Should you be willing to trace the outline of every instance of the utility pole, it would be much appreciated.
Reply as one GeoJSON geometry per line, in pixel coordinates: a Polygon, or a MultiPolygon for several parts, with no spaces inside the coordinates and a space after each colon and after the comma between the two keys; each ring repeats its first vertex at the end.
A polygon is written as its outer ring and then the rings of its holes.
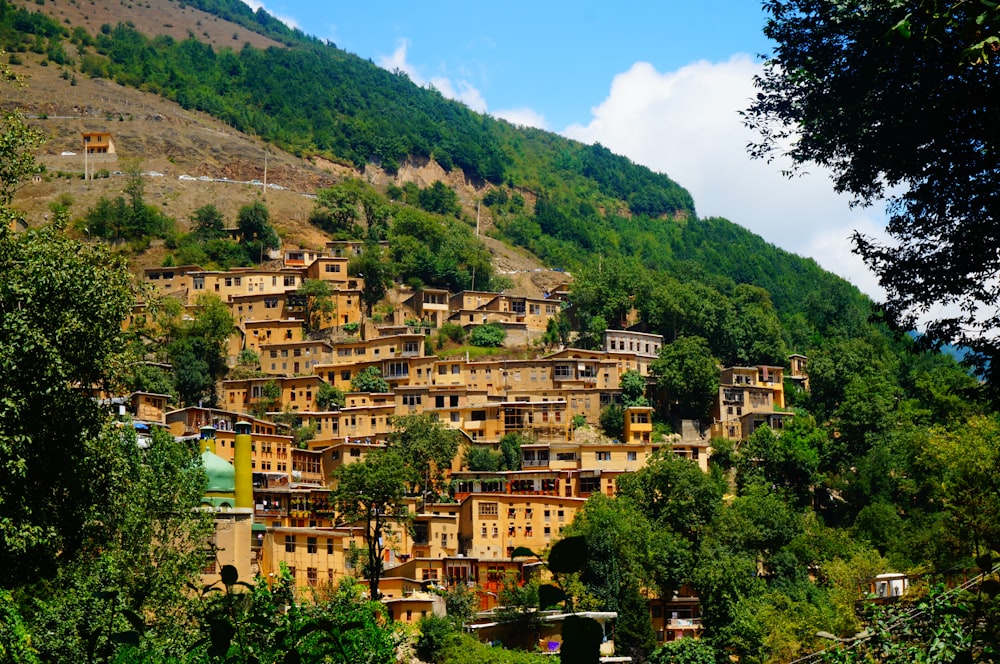
{"type": "Polygon", "coordinates": [[[263,186],[263,194],[262,199],[266,202],[267,181],[268,159],[268,151],[265,145],[264,155],[265,155],[264,169],[263,186]]]}
{"type": "MultiPolygon", "coordinates": [[[[480,212],[481,200],[477,200],[477,206],[476,229],[476,237],[479,241],[480,233],[480,212]]],[[[472,286],[471,290],[475,292],[476,265],[475,262],[473,266],[472,277],[472,286]]]]}

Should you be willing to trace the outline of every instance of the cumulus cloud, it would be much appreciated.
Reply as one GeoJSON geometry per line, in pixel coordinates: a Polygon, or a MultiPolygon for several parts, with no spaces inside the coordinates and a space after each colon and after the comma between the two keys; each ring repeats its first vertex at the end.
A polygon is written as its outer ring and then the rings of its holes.
{"type": "Polygon", "coordinates": [[[398,41],[396,50],[392,54],[379,56],[376,61],[377,65],[382,68],[391,71],[400,71],[404,72],[415,82],[420,85],[423,84],[414,68],[407,62],[407,52],[410,44],[409,40],[402,39],[398,41]]]}
{"type": "MultiPolygon", "coordinates": [[[[389,71],[403,71],[416,84],[422,86],[430,85],[445,97],[463,103],[474,111],[481,113],[490,112],[485,98],[479,89],[465,78],[454,78],[442,75],[432,76],[427,80],[409,60],[408,51],[411,44],[409,40],[402,39],[397,42],[397,47],[391,54],[379,56],[376,60],[377,65],[389,71]]],[[[519,125],[548,129],[544,116],[529,108],[518,108],[493,112],[494,116],[502,118],[519,125]]]]}
{"type": "Polygon", "coordinates": [[[285,16],[278,14],[264,6],[263,2],[259,0],[243,0],[245,4],[251,8],[255,12],[259,9],[263,9],[267,13],[293,29],[301,29],[299,25],[295,19],[288,16],[285,16]]]}
{"type": "Polygon", "coordinates": [[[544,130],[548,130],[548,125],[544,116],[530,108],[524,107],[511,109],[499,110],[492,112],[495,117],[503,119],[516,125],[527,127],[531,127],[544,130]]]}
{"type": "Polygon", "coordinates": [[[751,81],[761,66],[748,55],[737,55],[722,63],[696,62],[673,72],[658,72],[651,64],[640,62],[614,78],[607,98],[593,110],[590,123],[570,125],[562,134],[587,143],[599,143],[657,171],[665,173],[692,193],[699,216],[722,216],[762,236],[766,240],[789,251],[815,258],[823,267],[846,278],[874,298],[882,295],[871,275],[851,252],[850,235],[857,228],[878,235],[884,223],[877,209],[851,210],[848,198],[835,194],[828,174],[815,167],[809,173],[789,179],[780,174],[789,164],[748,159],[745,147],[755,137],[744,126],[738,111],[747,107],[755,92],[751,81]]]}
{"type": "Polygon", "coordinates": [[[376,60],[377,65],[389,71],[404,71],[415,84],[422,86],[429,85],[435,88],[445,97],[465,104],[475,111],[483,113],[487,112],[487,104],[481,92],[467,80],[461,79],[454,81],[446,76],[434,76],[428,80],[423,77],[415,66],[410,63],[408,59],[409,40],[402,39],[397,42],[397,48],[392,54],[379,56],[376,60]]]}
{"type": "Polygon", "coordinates": [[[445,77],[433,77],[430,82],[431,85],[447,98],[455,100],[465,104],[474,111],[481,113],[485,113],[487,109],[487,105],[485,100],[479,90],[466,80],[458,80],[453,84],[451,80],[445,77]]]}

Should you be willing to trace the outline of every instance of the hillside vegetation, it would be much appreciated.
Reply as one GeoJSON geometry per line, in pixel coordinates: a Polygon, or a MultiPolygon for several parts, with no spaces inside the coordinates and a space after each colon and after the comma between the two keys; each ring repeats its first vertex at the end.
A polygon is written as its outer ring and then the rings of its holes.
{"type": "MultiPolygon", "coordinates": [[[[705,416],[708,403],[691,367],[709,367],[717,397],[720,365],[783,364],[791,352],[809,356],[810,393],[787,390],[796,416],[780,435],[764,427],[740,445],[714,440],[711,475],[669,454],[618,484],[618,497],[590,501],[571,529],[594,546],[573,590],[585,605],[619,610],[618,642],[639,660],[649,654],[653,637],[641,589],[694,586],[700,598],[706,643],[718,661],[787,661],[818,647],[818,629],[850,637],[863,627],[854,610],[858,581],[888,570],[918,572],[990,567],[1000,542],[996,464],[1000,458],[1000,423],[977,383],[952,357],[915,351],[913,343],[869,322],[873,304],[854,287],[809,260],[781,250],[724,218],[698,218],[692,196],[674,181],[606,150],[484,116],[325,42],[311,38],[236,0],[160,1],[172,33],[141,23],[126,0],[121,20],[75,25],[52,0],[0,1],[0,45],[13,69],[47,67],[67,82],[123,85],[171,101],[190,112],[184,131],[201,132],[195,112],[213,115],[220,140],[243,146],[231,169],[246,180],[262,178],[249,139],[226,134],[221,127],[258,137],[271,146],[283,175],[300,183],[299,192],[239,189],[244,199],[215,207],[222,183],[195,190],[185,181],[163,185],[133,172],[96,181],[103,188],[72,210],[74,233],[104,253],[222,268],[259,262],[277,242],[319,245],[327,238],[366,240],[366,253],[349,268],[365,275],[369,310],[392,282],[459,290],[509,287],[495,260],[499,252],[524,252],[552,267],[572,271],[572,314],[555,320],[547,340],[596,347],[603,329],[638,324],[668,341],[654,371],[657,418],[705,416]],[[199,20],[224,23],[207,37],[199,20]],[[268,217],[267,207],[280,205],[290,212],[268,217]],[[237,38],[253,31],[254,44],[237,38]]],[[[972,654],[984,632],[997,642],[977,606],[969,624],[940,632],[940,652],[972,654]]],[[[151,122],[135,151],[172,165],[178,160],[148,153],[177,139],[151,122]]],[[[5,241],[29,255],[46,235],[5,241]]],[[[185,167],[212,150],[206,137],[183,158],[185,167]]],[[[78,11],[114,15],[110,1],[95,0],[78,11]]],[[[48,209],[62,219],[71,202],[53,196],[48,209]]],[[[204,342],[186,326],[188,351],[204,342]]],[[[110,114],[104,120],[126,127],[131,119],[110,114]]],[[[48,170],[46,183],[74,179],[48,170]]],[[[13,386],[17,372],[3,365],[13,386]]]]}

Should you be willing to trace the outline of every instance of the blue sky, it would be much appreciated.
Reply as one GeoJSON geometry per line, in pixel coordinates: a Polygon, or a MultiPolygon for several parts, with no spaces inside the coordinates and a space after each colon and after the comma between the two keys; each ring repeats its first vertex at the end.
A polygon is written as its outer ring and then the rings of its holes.
{"type": "MultiPolygon", "coordinates": [[[[598,142],[676,180],[692,193],[699,216],[723,216],[782,248],[811,258],[878,299],[882,295],[873,278],[850,251],[849,235],[855,228],[880,237],[884,223],[881,209],[850,209],[847,200],[834,194],[828,176],[814,166],[806,176],[788,180],[779,174],[785,164],[750,161],[744,147],[754,137],[744,128],[737,113],[753,95],[752,76],[761,69],[758,55],[771,49],[762,32],[766,18],[758,0],[718,0],[713,3],[668,0],[615,3],[580,0],[574,3],[513,0],[506,2],[333,2],[318,0],[266,0],[265,10],[286,22],[386,68],[405,70],[418,85],[431,86],[475,109],[518,123],[542,128],[588,143],[598,142]]],[[[260,0],[244,0],[256,9],[260,0]]]]}

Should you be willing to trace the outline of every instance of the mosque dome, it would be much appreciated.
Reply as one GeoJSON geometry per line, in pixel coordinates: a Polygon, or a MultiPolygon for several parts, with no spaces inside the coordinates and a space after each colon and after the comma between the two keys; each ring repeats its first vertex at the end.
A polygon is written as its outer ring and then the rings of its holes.
{"type": "Polygon", "coordinates": [[[202,463],[208,478],[208,482],[206,492],[213,493],[233,493],[235,490],[235,470],[232,464],[210,451],[206,451],[201,454],[202,463]]]}

